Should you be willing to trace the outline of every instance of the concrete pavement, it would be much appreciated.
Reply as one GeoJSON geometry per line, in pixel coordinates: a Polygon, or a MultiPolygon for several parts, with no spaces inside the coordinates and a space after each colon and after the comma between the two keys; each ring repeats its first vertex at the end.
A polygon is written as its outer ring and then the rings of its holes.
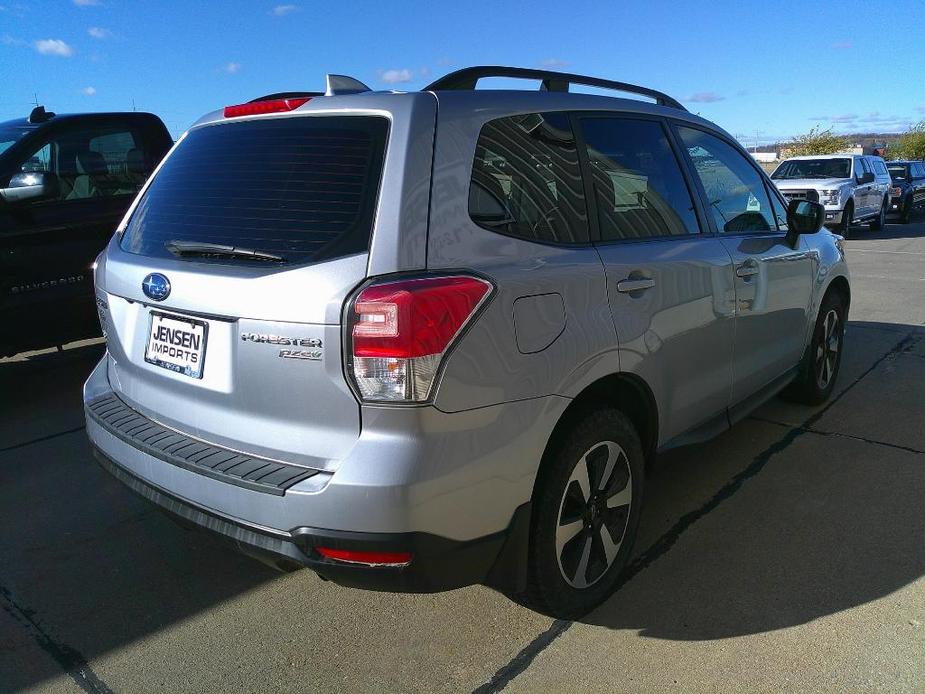
{"type": "Polygon", "coordinates": [[[224,692],[229,691],[627,691],[925,691],[925,342],[925,223],[857,233],[847,244],[855,288],[846,354],[835,400],[817,409],[774,400],[715,442],[663,455],[650,475],[636,556],[624,585],[604,606],[577,623],[553,622],[479,586],[429,597],[347,591],[307,572],[282,575],[231,551],[208,535],[183,530],[108,477],[92,462],[83,431],[78,387],[101,351],[94,345],[0,364],[0,691],[224,692]]]}

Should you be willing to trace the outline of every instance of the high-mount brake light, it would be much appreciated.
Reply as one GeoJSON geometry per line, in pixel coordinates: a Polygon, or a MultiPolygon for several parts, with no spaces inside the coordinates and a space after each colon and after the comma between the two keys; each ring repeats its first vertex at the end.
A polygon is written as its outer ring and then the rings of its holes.
{"type": "Polygon", "coordinates": [[[419,402],[428,399],[443,357],[465,326],[492,292],[492,285],[486,280],[467,275],[454,275],[377,282],[363,289],[350,306],[348,318],[349,340],[347,359],[348,369],[363,400],[395,402],[419,402]]]}
{"type": "Polygon", "coordinates": [[[309,101],[311,97],[294,97],[296,98],[277,99],[252,102],[224,107],[223,114],[225,118],[281,112],[286,112],[291,111],[301,106],[309,101]]]}
{"type": "Polygon", "coordinates": [[[346,550],[322,547],[316,547],[317,552],[327,559],[343,562],[373,566],[388,566],[399,567],[408,565],[411,561],[412,555],[407,552],[375,552],[346,550]]]}

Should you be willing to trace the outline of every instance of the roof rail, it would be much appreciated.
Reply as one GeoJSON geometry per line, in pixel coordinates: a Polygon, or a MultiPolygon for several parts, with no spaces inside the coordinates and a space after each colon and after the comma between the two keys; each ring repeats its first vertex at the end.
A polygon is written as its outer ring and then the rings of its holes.
{"type": "Polygon", "coordinates": [[[655,100],[657,104],[687,111],[678,101],[664,93],[656,90],[631,84],[575,74],[536,69],[499,66],[475,66],[456,71],[445,76],[425,87],[423,91],[460,90],[474,90],[479,79],[494,77],[503,77],[521,79],[535,79],[541,81],[541,90],[554,92],[568,92],[571,84],[590,86],[641,95],[655,100]]]}

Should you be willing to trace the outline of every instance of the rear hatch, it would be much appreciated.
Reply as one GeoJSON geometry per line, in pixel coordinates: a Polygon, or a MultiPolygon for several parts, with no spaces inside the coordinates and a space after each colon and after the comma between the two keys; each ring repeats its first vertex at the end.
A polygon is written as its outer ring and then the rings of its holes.
{"type": "Polygon", "coordinates": [[[242,452],[323,469],[333,469],[357,439],[360,429],[359,406],[345,379],[342,365],[341,316],[344,300],[368,274],[370,244],[383,203],[382,180],[394,163],[388,163],[392,113],[335,114],[270,116],[212,122],[192,129],[166,160],[129,215],[123,233],[112,239],[97,290],[105,305],[110,358],[109,375],[114,392],[139,412],[186,434],[242,452]]]}

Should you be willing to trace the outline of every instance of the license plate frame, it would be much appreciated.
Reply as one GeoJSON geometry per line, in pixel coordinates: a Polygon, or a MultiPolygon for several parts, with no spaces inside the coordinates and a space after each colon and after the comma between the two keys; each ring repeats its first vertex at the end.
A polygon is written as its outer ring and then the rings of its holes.
{"type": "MultiPolygon", "coordinates": [[[[188,377],[199,380],[203,378],[208,340],[208,323],[202,320],[175,314],[151,310],[150,315],[144,357],[145,362],[188,377]],[[192,368],[188,365],[179,364],[173,361],[169,361],[151,354],[151,350],[153,342],[153,332],[156,324],[163,324],[164,319],[170,321],[193,327],[191,334],[196,335],[196,328],[201,328],[201,347],[196,351],[198,362],[198,370],[192,368]]],[[[185,346],[181,345],[177,349],[186,350],[185,346]]]]}

